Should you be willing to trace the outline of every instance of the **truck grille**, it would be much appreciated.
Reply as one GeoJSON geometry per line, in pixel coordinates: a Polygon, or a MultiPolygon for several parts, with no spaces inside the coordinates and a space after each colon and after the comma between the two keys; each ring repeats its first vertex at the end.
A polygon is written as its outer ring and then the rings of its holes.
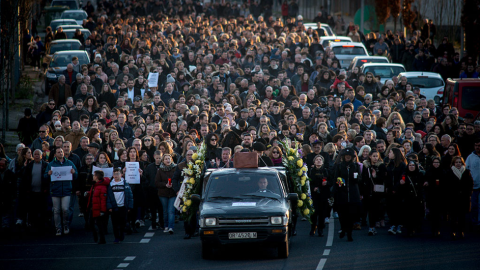
{"type": "Polygon", "coordinates": [[[249,226],[254,225],[259,226],[257,225],[262,225],[266,226],[269,225],[269,218],[267,217],[253,217],[251,218],[219,218],[219,225],[222,226],[249,226]]]}

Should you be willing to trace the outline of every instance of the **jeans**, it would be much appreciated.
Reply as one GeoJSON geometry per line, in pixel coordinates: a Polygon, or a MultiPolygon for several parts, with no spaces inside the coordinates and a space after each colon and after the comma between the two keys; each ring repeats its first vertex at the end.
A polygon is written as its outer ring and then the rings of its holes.
{"type": "Polygon", "coordinates": [[[174,203],[176,199],[176,197],[170,197],[172,198],[164,197],[159,197],[160,200],[162,204],[163,210],[163,214],[165,226],[166,227],[173,229],[174,228],[175,216],[175,212],[174,203]]]}
{"type": "Polygon", "coordinates": [[[112,212],[111,217],[112,221],[113,231],[115,238],[121,241],[123,241],[124,237],[124,230],[126,225],[127,217],[127,211],[125,207],[119,207],[117,211],[112,212]]]}
{"type": "Polygon", "coordinates": [[[475,226],[476,225],[480,225],[480,210],[479,212],[480,206],[480,189],[475,189],[477,190],[473,190],[471,201],[472,206],[471,215],[472,224],[475,226]]]}
{"type": "Polygon", "coordinates": [[[62,227],[61,212],[62,210],[63,221],[63,225],[66,226],[68,225],[68,216],[70,200],[71,196],[66,196],[64,197],[52,197],[53,208],[54,212],[54,221],[56,229],[61,229],[62,227]]]}
{"type": "Polygon", "coordinates": [[[69,227],[71,225],[73,220],[74,210],[77,199],[77,197],[75,193],[72,193],[70,197],[69,208],[68,219],[68,223],[69,227]]]}

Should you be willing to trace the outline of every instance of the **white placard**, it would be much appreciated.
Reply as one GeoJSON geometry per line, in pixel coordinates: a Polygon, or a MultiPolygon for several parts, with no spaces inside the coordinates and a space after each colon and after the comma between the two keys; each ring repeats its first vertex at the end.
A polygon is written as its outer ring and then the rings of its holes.
{"type": "Polygon", "coordinates": [[[184,181],[182,183],[181,187],[179,191],[176,199],[174,203],[174,207],[179,211],[181,210],[181,206],[180,208],[182,198],[185,191],[185,189],[186,181],[190,178],[187,176],[185,176],[184,181]]]}
{"type": "Polygon", "coordinates": [[[247,207],[254,207],[256,206],[256,202],[234,202],[233,201],[232,206],[247,207]]]}
{"type": "Polygon", "coordinates": [[[158,86],[158,82],[159,74],[157,73],[149,73],[148,80],[148,86],[151,87],[156,87],[158,86]]]}
{"type": "Polygon", "coordinates": [[[140,184],[140,183],[139,162],[126,162],[125,165],[126,170],[125,173],[125,179],[127,183],[132,184],[140,184]]]}
{"type": "Polygon", "coordinates": [[[96,171],[100,171],[99,170],[104,172],[104,177],[112,178],[113,176],[113,167],[111,168],[101,168],[94,166],[93,165],[92,174],[96,171]]]}
{"type": "Polygon", "coordinates": [[[71,169],[72,171],[72,166],[64,166],[60,167],[51,167],[52,174],[51,177],[51,181],[72,181],[72,176],[71,169]]]}

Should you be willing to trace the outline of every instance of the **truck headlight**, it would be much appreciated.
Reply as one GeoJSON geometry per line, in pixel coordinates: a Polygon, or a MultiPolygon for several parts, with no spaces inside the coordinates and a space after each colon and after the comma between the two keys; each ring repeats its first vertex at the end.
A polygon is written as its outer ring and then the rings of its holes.
{"type": "Polygon", "coordinates": [[[283,217],[277,216],[275,217],[271,217],[271,224],[274,225],[282,225],[283,223],[283,217]]]}
{"type": "Polygon", "coordinates": [[[216,218],[206,218],[205,221],[205,225],[208,226],[215,226],[217,225],[217,221],[216,218]]]}

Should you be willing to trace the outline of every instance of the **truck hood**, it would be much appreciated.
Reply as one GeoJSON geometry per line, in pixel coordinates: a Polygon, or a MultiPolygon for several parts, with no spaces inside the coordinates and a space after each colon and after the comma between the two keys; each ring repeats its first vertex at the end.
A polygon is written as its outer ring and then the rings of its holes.
{"type": "Polygon", "coordinates": [[[221,218],[224,217],[249,217],[272,216],[283,216],[287,211],[287,207],[285,199],[275,200],[277,199],[263,198],[262,199],[242,200],[219,200],[204,202],[200,206],[200,216],[213,216],[221,218]]]}

